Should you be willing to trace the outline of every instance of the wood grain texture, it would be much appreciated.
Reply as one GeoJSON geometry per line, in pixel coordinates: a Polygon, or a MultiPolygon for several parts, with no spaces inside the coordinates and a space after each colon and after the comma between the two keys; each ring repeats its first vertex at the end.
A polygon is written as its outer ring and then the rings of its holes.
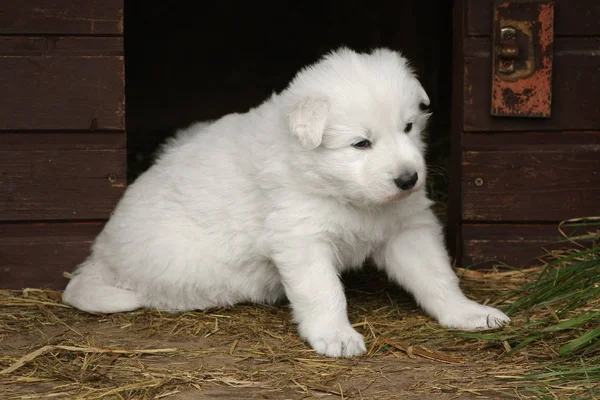
{"type": "Polygon", "coordinates": [[[125,110],[123,45],[121,38],[49,38],[27,37],[8,37],[0,39],[0,121],[0,130],[124,130],[124,114],[125,110]]]}
{"type": "MultiPolygon", "coordinates": [[[[589,36],[600,35],[600,3],[596,0],[554,0],[555,7],[556,37],[575,36],[589,36]]],[[[493,1],[489,0],[467,0],[467,36],[491,36],[493,1]]]]}
{"type": "Polygon", "coordinates": [[[461,259],[462,244],[460,238],[461,233],[460,228],[462,212],[461,180],[462,170],[462,163],[463,129],[463,105],[464,69],[464,42],[463,35],[466,23],[466,0],[454,1],[452,18],[453,22],[452,72],[451,109],[451,118],[450,147],[448,164],[449,170],[446,241],[452,258],[456,260],[461,259]]]}
{"type": "Polygon", "coordinates": [[[573,248],[572,244],[565,240],[558,230],[556,225],[530,224],[463,224],[462,229],[462,245],[463,249],[461,262],[463,267],[472,266],[483,268],[504,263],[512,267],[523,267],[538,265],[542,262],[540,258],[547,255],[548,251],[555,250],[573,248]]]}
{"type": "Polygon", "coordinates": [[[493,1],[462,0],[455,2],[455,38],[454,97],[452,146],[456,149],[451,167],[451,199],[454,206],[450,210],[453,253],[462,266],[477,264],[481,267],[493,265],[499,261],[518,267],[530,266],[546,250],[565,246],[556,226],[559,221],[574,216],[598,215],[600,211],[600,132],[600,113],[599,68],[600,34],[600,3],[595,0],[555,0],[555,35],[553,69],[552,114],[550,119],[532,118],[492,117],[490,113],[491,97],[491,35],[493,1]]]}
{"type": "Polygon", "coordinates": [[[0,133],[0,221],[22,220],[93,219],[103,219],[108,217],[125,190],[126,176],[126,149],[124,133],[106,133],[88,134],[82,133],[50,134],[0,133]]]}
{"type": "Polygon", "coordinates": [[[27,56],[43,56],[47,57],[64,55],[69,56],[123,56],[124,52],[124,39],[121,37],[96,37],[44,36],[0,36],[0,55],[20,57],[27,56]]]}
{"type": "Polygon", "coordinates": [[[475,150],[465,149],[463,153],[462,173],[463,219],[469,221],[560,221],[566,219],[600,214],[600,144],[579,144],[511,146],[504,135],[506,141],[502,142],[500,136],[497,147],[501,147],[501,142],[509,144],[500,150],[475,150]]]}
{"type": "Polygon", "coordinates": [[[549,130],[590,130],[600,128],[600,75],[598,71],[600,67],[600,38],[580,38],[574,39],[560,38],[555,41],[552,97],[552,118],[524,118],[494,117],[490,115],[491,93],[491,75],[490,40],[483,38],[465,39],[464,85],[463,89],[464,103],[463,118],[464,124],[463,128],[465,132],[484,131],[549,130]]]}
{"type": "Polygon", "coordinates": [[[63,290],[69,280],[63,277],[63,272],[70,272],[88,256],[92,242],[104,225],[100,222],[90,222],[86,223],[47,223],[25,224],[0,224],[0,289],[22,289],[27,287],[50,288],[63,290]]]}
{"type": "Polygon", "coordinates": [[[61,34],[84,35],[123,35],[123,0],[80,0],[76,1],[68,0],[21,0],[17,1],[5,0],[0,3],[0,34],[61,34]]]}
{"type": "Polygon", "coordinates": [[[600,145],[600,131],[568,131],[538,131],[516,132],[503,132],[469,133],[463,134],[461,138],[463,149],[474,150],[505,150],[509,151],[516,150],[524,150],[532,146],[554,148],[563,146],[600,145]]]}

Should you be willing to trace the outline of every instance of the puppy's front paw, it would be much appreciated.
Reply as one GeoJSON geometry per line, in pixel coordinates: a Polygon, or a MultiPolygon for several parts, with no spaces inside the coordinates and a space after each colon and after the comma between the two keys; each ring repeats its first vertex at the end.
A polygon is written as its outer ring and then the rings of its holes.
{"type": "Polygon", "coordinates": [[[439,322],[446,327],[467,330],[484,330],[497,328],[506,325],[510,322],[510,318],[496,308],[481,305],[475,302],[469,302],[465,303],[460,303],[448,310],[445,314],[441,316],[439,322]]]}
{"type": "Polygon", "coordinates": [[[366,353],[366,347],[364,341],[363,336],[360,334],[349,325],[345,326],[312,328],[311,332],[307,332],[306,339],[313,349],[319,354],[331,357],[351,357],[366,353]]]}

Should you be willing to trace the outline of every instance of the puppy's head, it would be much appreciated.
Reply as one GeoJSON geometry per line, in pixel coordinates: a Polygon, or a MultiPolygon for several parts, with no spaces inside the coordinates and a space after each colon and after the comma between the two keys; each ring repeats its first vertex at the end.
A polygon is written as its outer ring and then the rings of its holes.
{"type": "Polygon", "coordinates": [[[352,202],[366,205],[387,203],[407,196],[423,188],[426,176],[422,133],[429,115],[422,110],[431,102],[406,60],[399,53],[384,49],[378,49],[369,54],[362,54],[343,48],[327,55],[317,63],[301,71],[282,94],[290,131],[302,145],[301,156],[306,160],[304,172],[320,187],[352,202]]]}

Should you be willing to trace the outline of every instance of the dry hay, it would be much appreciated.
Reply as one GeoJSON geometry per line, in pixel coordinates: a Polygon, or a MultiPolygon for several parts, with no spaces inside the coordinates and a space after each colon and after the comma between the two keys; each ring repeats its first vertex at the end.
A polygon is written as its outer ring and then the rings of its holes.
{"type": "MultiPolygon", "coordinates": [[[[563,321],[569,317],[564,315],[559,318],[552,307],[537,308],[531,313],[516,313],[512,327],[488,333],[488,337],[467,337],[458,332],[443,329],[417,309],[412,300],[372,269],[345,277],[351,322],[366,338],[368,354],[354,359],[336,360],[316,355],[296,334],[287,304],[276,306],[241,305],[233,308],[171,314],[148,310],[112,315],[91,315],[79,312],[60,303],[60,292],[48,290],[0,291],[0,399],[68,398],[105,399],[163,398],[174,399],[232,398],[291,399],[328,397],[352,399],[557,398],[593,398],[599,389],[598,383],[588,379],[573,384],[545,375],[535,380],[522,379],[528,375],[546,373],[554,365],[572,366],[573,360],[564,361],[557,350],[564,341],[575,337],[600,319],[580,325],[581,330],[563,330],[539,337],[517,352],[510,352],[521,343],[510,336],[519,334],[519,326],[556,318],[563,321]]],[[[482,272],[459,269],[463,287],[472,298],[492,304],[494,299],[502,299],[504,306],[510,306],[523,286],[534,281],[545,265],[519,271],[498,270],[482,272]]],[[[591,353],[579,354],[576,361],[599,360],[596,346],[591,353]]],[[[596,298],[585,302],[586,311],[600,310],[600,300],[596,298]]],[[[557,259],[572,253],[555,252],[547,256],[557,259]]],[[[582,314],[580,307],[570,311],[570,315],[582,314]]]]}

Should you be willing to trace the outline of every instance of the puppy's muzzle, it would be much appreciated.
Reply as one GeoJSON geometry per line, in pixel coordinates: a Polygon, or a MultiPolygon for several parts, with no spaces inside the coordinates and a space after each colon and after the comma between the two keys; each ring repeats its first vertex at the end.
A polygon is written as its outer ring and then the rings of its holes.
{"type": "Polygon", "coordinates": [[[410,173],[406,173],[395,179],[394,180],[395,185],[400,189],[403,190],[409,190],[413,188],[416,184],[418,180],[418,176],[417,172],[415,172],[411,174],[410,173]]]}

